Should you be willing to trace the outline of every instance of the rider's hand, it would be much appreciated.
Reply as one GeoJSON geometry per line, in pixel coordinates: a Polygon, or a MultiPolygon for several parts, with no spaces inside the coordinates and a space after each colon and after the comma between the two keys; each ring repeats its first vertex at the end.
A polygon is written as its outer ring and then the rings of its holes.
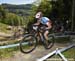
{"type": "Polygon", "coordinates": [[[33,26],[33,29],[36,30],[38,29],[38,26],[33,26]]]}

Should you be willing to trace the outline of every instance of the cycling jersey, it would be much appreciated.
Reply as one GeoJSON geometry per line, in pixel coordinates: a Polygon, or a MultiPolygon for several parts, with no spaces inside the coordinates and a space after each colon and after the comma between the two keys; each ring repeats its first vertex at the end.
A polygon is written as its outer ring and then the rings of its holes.
{"type": "Polygon", "coordinates": [[[46,17],[42,17],[41,19],[41,23],[45,25],[46,25],[46,23],[50,20],[46,17]]]}

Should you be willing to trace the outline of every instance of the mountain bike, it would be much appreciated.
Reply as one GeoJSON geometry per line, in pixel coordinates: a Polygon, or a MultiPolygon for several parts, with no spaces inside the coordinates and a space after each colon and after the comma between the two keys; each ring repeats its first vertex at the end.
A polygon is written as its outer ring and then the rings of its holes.
{"type": "Polygon", "coordinates": [[[54,44],[54,36],[50,35],[48,35],[49,40],[47,41],[44,36],[44,30],[42,29],[43,28],[36,25],[34,25],[32,26],[33,30],[32,30],[28,33],[25,34],[23,38],[20,42],[20,51],[23,53],[29,53],[33,51],[39,43],[37,42],[42,42],[42,46],[43,45],[45,49],[50,49],[54,44]]]}

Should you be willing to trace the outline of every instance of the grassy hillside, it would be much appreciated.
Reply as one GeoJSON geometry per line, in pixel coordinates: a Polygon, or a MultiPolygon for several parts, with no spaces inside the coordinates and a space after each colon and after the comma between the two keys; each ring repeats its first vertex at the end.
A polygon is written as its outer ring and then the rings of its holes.
{"type": "Polygon", "coordinates": [[[0,24],[0,32],[5,32],[6,34],[7,30],[6,30],[8,26],[8,25],[1,23],[0,24]]]}
{"type": "Polygon", "coordinates": [[[31,11],[33,4],[26,4],[18,5],[6,4],[2,4],[3,7],[10,12],[15,13],[21,16],[26,16],[31,14],[31,11]]]}

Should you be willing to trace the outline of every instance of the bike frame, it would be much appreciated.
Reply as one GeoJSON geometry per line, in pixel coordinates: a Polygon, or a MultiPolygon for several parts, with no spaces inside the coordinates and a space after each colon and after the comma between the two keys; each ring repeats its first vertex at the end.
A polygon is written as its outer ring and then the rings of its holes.
{"type": "Polygon", "coordinates": [[[44,34],[44,32],[40,32],[39,30],[35,32],[35,37],[37,38],[38,36],[40,40],[42,43],[45,39],[44,34]]]}

